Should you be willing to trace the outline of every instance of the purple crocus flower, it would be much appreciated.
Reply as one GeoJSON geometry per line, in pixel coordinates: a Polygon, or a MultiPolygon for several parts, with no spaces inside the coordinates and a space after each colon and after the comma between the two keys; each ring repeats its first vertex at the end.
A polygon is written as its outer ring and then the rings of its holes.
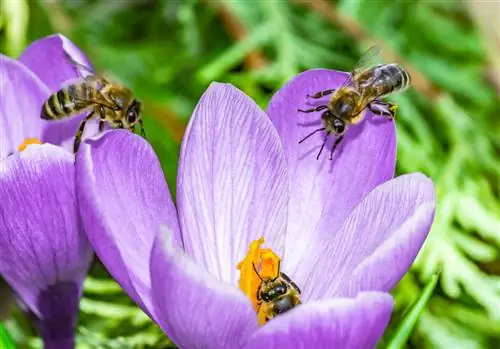
{"type": "Polygon", "coordinates": [[[319,134],[306,144],[298,144],[299,139],[318,126],[319,115],[297,113],[307,94],[337,86],[347,77],[345,73],[327,70],[312,70],[298,76],[274,95],[266,114],[246,95],[230,85],[214,83],[207,90],[193,113],[182,144],[177,181],[177,208],[173,203],[158,160],[149,144],[138,136],[119,129],[86,141],[77,155],[77,195],[83,222],[92,244],[103,263],[128,293],[161,327],[180,348],[373,348],[382,335],[392,313],[392,299],[388,292],[407,271],[425,240],[433,219],[435,202],[432,182],[420,173],[393,178],[396,150],[394,122],[368,115],[368,120],[351,128],[333,161],[325,157],[316,160],[316,153],[324,138],[319,134]],[[236,265],[245,258],[251,242],[263,236],[268,246],[282,259],[281,268],[302,290],[302,304],[260,326],[250,299],[238,288],[239,272],[236,265]]]}
{"type": "MultiPolygon", "coordinates": [[[[4,55],[0,54],[1,97],[0,112],[0,159],[17,150],[18,146],[27,138],[37,138],[46,143],[60,145],[71,151],[76,130],[84,114],[56,122],[48,122],[41,119],[40,114],[42,103],[62,86],[72,80],[78,79],[87,73],[73,65],[72,60],[90,68],[93,67],[82,52],[68,39],[62,35],[58,34],[42,38],[34,42],[25,49],[17,61],[4,55]]],[[[97,122],[91,122],[86,127],[84,136],[97,133],[97,122]]]]}
{"type": "Polygon", "coordinates": [[[1,54],[0,69],[1,82],[0,114],[0,274],[12,287],[29,312],[34,314],[46,348],[74,348],[74,334],[83,282],[91,263],[93,252],[80,222],[75,195],[75,156],[57,144],[69,138],[67,143],[71,144],[75,128],[69,133],[65,122],[56,125],[46,124],[39,118],[42,104],[49,95],[57,90],[64,81],[78,77],[78,72],[64,56],[64,52],[77,61],[83,60],[83,54],[63,36],[58,35],[42,39],[29,46],[17,61],[1,54]],[[45,144],[31,144],[23,151],[16,151],[26,138],[40,138],[45,144]]]}

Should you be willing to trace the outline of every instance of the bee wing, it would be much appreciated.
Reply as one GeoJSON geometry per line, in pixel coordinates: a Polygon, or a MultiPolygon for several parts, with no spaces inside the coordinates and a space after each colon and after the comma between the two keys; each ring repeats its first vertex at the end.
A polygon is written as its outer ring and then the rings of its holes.
{"type": "Polygon", "coordinates": [[[363,72],[379,63],[380,63],[381,51],[382,53],[381,47],[377,45],[374,45],[367,50],[362,56],[351,73],[352,78],[354,79],[363,72]]]}
{"type": "Polygon", "coordinates": [[[65,55],[68,62],[75,66],[77,69],[77,73],[82,77],[84,77],[90,75],[95,75],[95,73],[94,69],[74,60],[67,52],[64,52],[65,55]],[[85,74],[81,73],[83,72],[87,73],[85,74]]]}
{"type": "Polygon", "coordinates": [[[339,86],[343,87],[355,81],[358,76],[363,72],[369,68],[373,67],[375,65],[380,62],[381,51],[381,47],[377,45],[374,45],[364,52],[362,56],[355,66],[351,73],[347,76],[345,81],[339,86]]]}

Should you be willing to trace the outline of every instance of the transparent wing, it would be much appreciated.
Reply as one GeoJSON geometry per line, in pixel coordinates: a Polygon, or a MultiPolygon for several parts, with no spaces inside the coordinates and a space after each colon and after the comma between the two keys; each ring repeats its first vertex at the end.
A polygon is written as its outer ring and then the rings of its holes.
{"type": "Polygon", "coordinates": [[[92,68],[85,65],[81,63],[74,60],[70,55],[65,52],[64,53],[65,55],[67,60],[73,65],[77,68],[77,73],[82,77],[84,77],[88,75],[95,75],[95,72],[92,68]],[[88,74],[82,74],[82,71],[86,72],[88,74]]]}
{"type": "Polygon", "coordinates": [[[382,53],[381,47],[377,45],[374,45],[364,52],[364,53],[350,74],[341,86],[344,86],[348,84],[352,81],[356,79],[358,75],[359,75],[366,70],[380,63],[381,51],[382,53]]]}
{"type": "Polygon", "coordinates": [[[362,56],[356,65],[351,74],[354,78],[355,77],[360,74],[366,70],[380,63],[381,51],[381,46],[376,45],[369,48],[362,56]]]}

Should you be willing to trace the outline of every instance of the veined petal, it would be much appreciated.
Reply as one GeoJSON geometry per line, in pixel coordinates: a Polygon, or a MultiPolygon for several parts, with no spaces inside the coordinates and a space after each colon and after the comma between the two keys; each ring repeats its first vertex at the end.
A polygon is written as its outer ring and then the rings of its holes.
{"type": "Polygon", "coordinates": [[[325,136],[324,132],[319,132],[300,145],[299,141],[316,129],[323,127],[320,120],[321,112],[301,113],[296,109],[306,109],[325,104],[330,96],[317,100],[305,97],[309,94],[338,87],[346,80],[349,74],[331,70],[318,69],[304,72],[293,79],[276,93],[270,103],[267,111],[282,140],[288,164],[291,191],[289,204],[287,237],[284,264],[292,273],[307,273],[308,266],[299,259],[307,245],[336,234],[346,218],[363,197],[378,185],[392,178],[395,169],[396,143],[394,122],[386,120],[382,117],[376,117],[369,112],[362,123],[350,126],[343,140],[337,148],[332,161],[328,158],[334,136],[330,138],[319,160],[315,159],[325,136]]]}
{"type": "Polygon", "coordinates": [[[222,282],[206,271],[205,267],[197,264],[186,254],[172,243],[171,232],[164,228],[155,240],[151,260],[151,274],[154,306],[157,311],[159,325],[178,347],[183,348],[215,349],[224,348],[239,349],[248,336],[258,328],[257,317],[248,298],[234,286],[222,282]]]}
{"type": "Polygon", "coordinates": [[[92,250],[79,221],[75,195],[74,178],[74,156],[61,148],[47,144],[43,145],[30,145],[25,151],[14,154],[0,161],[0,272],[29,308],[38,317],[43,320],[52,317],[51,311],[57,313],[56,307],[68,307],[65,320],[74,323],[77,315],[77,306],[82,283],[89,268],[92,257],[92,250]],[[48,306],[47,299],[53,296],[53,289],[60,290],[60,284],[72,285],[70,291],[60,292],[61,298],[69,300],[48,306]]]}
{"type": "MultiPolygon", "coordinates": [[[[22,53],[19,60],[39,77],[49,88],[52,93],[58,91],[64,84],[81,77],[89,75],[89,71],[74,64],[72,61],[87,67],[93,71],[93,67],[83,52],[66,37],[60,34],[55,34],[40,39],[31,43],[22,53]]],[[[47,122],[42,139],[46,142],[63,146],[67,150],[72,151],[75,133],[86,113],[81,114],[64,120],[47,122]]],[[[96,135],[98,128],[98,124],[97,120],[90,120],[87,124],[82,138],[84,139],[91,135],[96,135]]],[[[40,117],[41,104],[36,117],[40,117]]]]}
{"type": "Polygon", "coordinates": [[[365,349],[374,348],[384,332],[390,320],[393,304],[392,297],[386,293],[362,293],[355,299],[340,298],[317,301],[303,304],[269,322],[254,334],[244,349],[289,349],[300,348],[331,349],[365,349]]]}
{"type": "Polygon", "coordinates": [[[235,285],[239,276],[236,266],[246,254],[250,242],[262,236],[266,238],[266,244],[280,255],[283,250],[283,238],[286,226],[288,191],[288,182],[284,156],[278,135],[265,113],[246,95],[234,87],[228,84],[213,83],[201,98],[193,114],[184,138],[181,151],[178,180],[178,201],[179,219],[186,251],[190,255],[198,262],[205,265],[211,273],[223,281],[235,285]]]}
{"type": "Polygon", "coordinates": [[[58,90],[65,81],[87,75],[89,72],[84,69],[77,67],[71,62],[72,60],[90,69],[94,69],[83,52],[66,37],[60,33],[42,38],[31,43],[23,52],[18,59],[33,72],[54,92],[58,90]]]}
{"type": "Polygon", "coordinates": [[[155,236],[161,225],[167,225],[176,235],[177,244],[181,243],[176,211],[164,176],[159,162],[152,148],[143,138],[125,130],[106,131],[102,136],[85,141],[77,155],[76,164],[77,196],[83,223],[91,243],[100,259],[112,275],[124,288],[133,300],[154,318],[154,313],[151,304],[149,262],[151,250],[155,236]]]}
{"type": "Polygon", "coordinates": [[[49,90],[40,79],[22,64],[6,56],[0,54],[0,89],[1,93],[0,102],[0,158],[4,158],[9,154],[15,152],[24,139],[29,138],[41,138],[43,130],[43,121],[39,118],[41,107],[44,101],[50,94],[49,90]]]}
{"type": "Polygon", "coordinates": [[[310,266],[322,266],[317,268],[310,268],[309,273],[296,275],[297,281],[307,285],[315,285],[314,288],[306,288],[302,290],[304,299],[326,299],[338,296],[352,296],[361,291],[378,291],[387,292],[392,289],[408,270],[424,242],[430,229],[434,214],[435,198],[434,188],[430,179],[417,173],[398,177],[381,185],[368,195],[363,200],[348,217],[338,233],[322,240],[307,253],[303,262],[310,266]],[[332,271],[325,279],[325,271],[332,271]]]}

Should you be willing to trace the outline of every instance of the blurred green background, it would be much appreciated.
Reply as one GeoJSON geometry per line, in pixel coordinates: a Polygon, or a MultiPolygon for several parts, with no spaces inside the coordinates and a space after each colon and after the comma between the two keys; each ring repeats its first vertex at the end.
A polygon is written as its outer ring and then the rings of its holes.
{"type": "MultiPolygon", "coordinates": [[[[408,348],[478,349],[500,347],[500,103],[500,32],[498,23],[499,3],[495,1],[373,1],[369,0],[343,1],[310,0],[306,1],[241,1],[55,0],[51,1],[2,0],[0,17],[0,51],[15,58],[31,40],[58,32],[63,33],[84,50],[100,73],[129,85],[146,104],[145,123],[149,138],[161,160],[173,192],[179,146],[186,123],[198,99],[212,80],[231,82],[251,96],[264,108],[275,90],[299,72],[312,68],[328,68],[349,71],[366,48],[376,43],[384,47],[384,60],[402,62],[413,74],[413,89],[389,99],[398,104],[398,173],[420,171],[432,177],[437,187],[438,202],[435,221],[431,234],[413,268],[394,291],[397,308],[392,324],[397,324],[405,309],[416,299],[435,270],[441,269],[440,282],[409,343],[408,348]]],[[[78,331],[78,348],[168,348],[170,344],[159,329],[136,307],[96,262],[86,283],[78,331]]],[[[5,284],[0,284],[0,319],[22,348],[41,347],[40,343],[28,321],[15,306],[5,284]]]]}

